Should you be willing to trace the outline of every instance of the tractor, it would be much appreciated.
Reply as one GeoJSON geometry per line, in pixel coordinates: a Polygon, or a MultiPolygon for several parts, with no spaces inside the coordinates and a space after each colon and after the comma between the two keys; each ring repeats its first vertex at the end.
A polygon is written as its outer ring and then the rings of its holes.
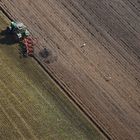
{"type": "Polygon", "coordinates": [[[27,28],[23,23],[15,21],[12,21],[9,27],[7,27],[7,30],[9,34],[13,36],[13,39],[15,39],[15,41],[19,43],[20,49],[23,56],[33,56],[34,54],[34,50],[33,46],[35,45],[37,41],[32,37],[31,37],[30,33],[27,28]]]}
{"type": "Polygon", "coordinates": [[[10,33],[13,37],[14,35],[15,40],[18,41],[19,41],[26,37],[30,35],[29,31],[28,31],[26,26],[22,23],[20,22],[12,21],[10,26],[8,27],[7,28],[8,33],[10,33]]]}

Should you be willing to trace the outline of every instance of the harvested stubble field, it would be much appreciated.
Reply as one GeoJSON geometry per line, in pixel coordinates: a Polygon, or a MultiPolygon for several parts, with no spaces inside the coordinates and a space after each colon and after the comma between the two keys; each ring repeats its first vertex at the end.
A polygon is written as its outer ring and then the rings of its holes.
{"type": "Polygon", "coordinates": [[[33,35],[37,37],[39,41],[39,45],[35,47],[36,57],[44,66],[61,87],[63,87],[67,93],[83,111],[96,126],[106,135],[108,139],[121,140],[140,140],[140,4],[138,0],[58,0],[1,0],[1,5],[12,18],[22,21],[28,26],[33,35]],[[57,61],[47,65],[38,54],[42,48],[47,47],[57,54],[57,61]],[[85,46],[81,47],[85,42],[85,46]]]}
{"type": "Polygon", "coordinates": [[[9,22],[0,10],[0,140],[62,140],[89,140],[94,138],[96,140],[102,140],[102,137],[89,123],[64,95],[60,89],[52,82],[49,77],[39,65],[36,61],[30,58],[20,58],[18,50],[18,44],[14,44],[10,38],[6,37],[3,31],[8,26],[9,22]]]}

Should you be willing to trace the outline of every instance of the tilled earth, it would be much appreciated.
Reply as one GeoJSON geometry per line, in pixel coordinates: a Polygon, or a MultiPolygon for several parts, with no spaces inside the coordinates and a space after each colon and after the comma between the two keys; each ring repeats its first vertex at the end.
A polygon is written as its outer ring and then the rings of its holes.
{"type": "Polygon", "coordinates": [[[77,104],[93,123],[105,134],[108,139],[123,140],[140,140],[140,2],[137,0],[129,1],[131,0],[21,0],[23,1],[15,0],[1,0],[1,5],[10,16],[25,23],[34,36],[38,38],[38,44],[35,48],[35,57],[41,62],[56,81],[67,93],[72,100],[77,104]],[[39,53],[44,48],[49,48],[56,57],[55,61],[49,63],[40,57],[39,53]]]}

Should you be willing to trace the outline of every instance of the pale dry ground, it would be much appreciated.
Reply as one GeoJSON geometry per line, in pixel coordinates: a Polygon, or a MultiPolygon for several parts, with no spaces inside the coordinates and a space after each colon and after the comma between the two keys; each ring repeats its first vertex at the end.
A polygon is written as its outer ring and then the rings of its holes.
{"type": "Polygon", "coordinates": [[[129,0],[21,0],[23,1],[15,0],[1,0],[3,7],[14,19],[22,21],[28,26],[33,35],[38,38],[39,42],[35,49],[36,57],[46,68],[57,81],[67,92],[85,112],[88,116],[110,139],[121,140],[140,140],[140,3],[136,0],[131,1],[129,0]],[[38,55],[38,52],[44,47],[48,47],[57,54],[58,58],[56,62],[46,65],[38,55]],[[81,48],[84,42],[86,45],[81,48]],[[108,81],[109,76],[112,78],[108,81]]]}

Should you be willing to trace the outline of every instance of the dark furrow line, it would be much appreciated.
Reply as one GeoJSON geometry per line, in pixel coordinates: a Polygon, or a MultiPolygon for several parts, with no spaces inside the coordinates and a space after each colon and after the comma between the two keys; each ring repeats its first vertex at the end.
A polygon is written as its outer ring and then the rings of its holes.
{"type": "MultiPolygon", "coordinates": [[[[87,11],[89,15],[92,16],[93,13],[100,21],[100,17],[94,12],[92,8],[88,7],[88,10],[84,8],[86,11],[86,13],[87,11]],[[90,10],[92,14],[91,15],[88,11],[90,10]]],[[[87,21],[91,22],[89,20],[89,19],[86,18],[87,17],[82,14],[82,16],[84,16],[87,21]]],[[[137,56],[137,54],[132,48],[133,53],[137,56]]],[[[109,26],[106,24],[106,27],[111,31],[109,26]]],[[[127,48],[130,49],[131,52],[131,48],[127,48]]],[[[77,9],[76,6],[75,9],[77,9]]],[[[113,34],[115,33],[113,32],[112,32],[113,34]]],[[[114,38],[113,35],[112,37],[114,38]]],[[[102,8],[101,6],[100,8],[102,8]]],[[[79,12],[79,9],[78,10],[79,12]]],[[[81,13],[81,12],[80,11],[80,13],[81,13]]],[[[92,27],[92,24],[91,25],[92,27]]],[[[110,33],[110,35],[111,35],[111,34],[110,33]]],[[[132,57],[132,56],[131,55],[131,57],[132,57]]]]}
{"type": "MultiPolygon", "coordinates": [[[[105,47],[103,48],[107,48],[106,49],[112,57],[113,57],[119,62],[122,67],[124,67],[124,66],[120,60],[113,54],[112,53],[110,50],[111,49],[109,49],[98,39],[96,37],[91,31],[90,33],[90,30],[84,26],[89,33],[96,38],[99,43],[103,46],[105,47]]],[[[137,66],[134,64],[132,64],[128,61],[127,60],[123,55],[121,55],[124,59],[126,61],[131,65],[133,66],[137,66]]],[[[73,14],[71,10],[70,12],[72,13],[76,20],[77,20],[82,24],[80,20],[76,18],[76,15],[75,17],[74,12],[73,14]]],[[[136,68],[134,67],[137,72],[138,72],[136,68]]],[[[136,77],[134,74],[133,76],[136,78],[136,77]]],[[[101,75],[103,74],[99,72],[101,75]]],[[[129,74],[131,73],[129,72],[128,72],[129,74]]],[[[132,73],[131,74],[132,76],[132,73]]]]}
{"type": "MultiPolygon", "coordinates": [[[[131,6],[132,4],[132,8],[133,6],[137,11],[138,12],[140,13],[140,9],[138,9],[134,3],[132,2],[134,1],[127,0],[127,1],[131,6]]],[[[136,12],[135,14],[137,14],[136,12]]],[[[138,14],[138,16],[139,16],[139,15],[138,14]]]]}
{"type": "MultiPolygon", "coordinates": [[[[95,37],[93,33],[92,33],[88,30],[91,34],[95,37]]],[[[121,55],[123,58],[125,57],[121,54],[121,55]]],[[[131,63],[129,61],[128,63],[131,65],[131,63]]],[[[115,48],[114,49],[118,52],[115,48]]],[[[126,57],[125,60],[127,61],[126,57]]],[[[84,17],[85,18],[86,20],[86,17],[84,17]]],[[[103,45],[101,42],[100,43],[103,45]]],[[[117,59],[116,56],[115,58],[117,59]]],[[[78,11],[78,10],[77,9],[77,11],[78,11]]],[[[82,16],[83,16],[83,15],[82,14],[82,16]]],[[[88,20],[89,19],[87,19],[87,20],[88,20]]],[[[92,25],[91,24],[91,26],[92,26],[92,25]]],[[[99,41],[99,40],[98,39],[98,41],[99,41]]],[[[121,44],[120,43],[120,45],[121,45],[121,44]]],[[[120,61],[119,60],[119,62],[120,62],[120,61]]]]}
{"type": "Polygon", "coordinates": [[[87,115],[87,117],[99,130],[108,140],[111,140],[112,135],[111,137],[110,134],[104,131],[100,125],[98,125],[99,121],[97,124],[93,117],[93,115],[90,116],[89,114],[90,113],[85,110],[87,109],[83,109],[83,105],[80,105],[79,102],[76,101],[79,99],[75,99],[73,96],[73,93],[69,91],[71,90],[68,88],[66,88],[66,87],[62,82],[58,80],[59,78],[54,76],[57,76],[49,70],[51,69],[46,69],[45,65],[44,67],[43,65],[37,57],[34,57],[34,58],[37,62],[43,69],[45,71],[46,71],[50,78],[62,89],[67,97],[77,106],[78,106],[79,109],[83,112],[86,117],[87,115]]]}
{"type": "MultiPolygon", "coordinates": [[[[112,86],[116,89],[115,85],[112,86]]],[[[55,27],[54,26],[54,28],[55,28],[55,27]]],[[[58,30],[58,32],[59,32],[59,31],[58,30]]],[[[62,34],[62,36],[63,36],[63,35],[62,34]]],[[[117,89],[117,91],[118,91],[118,90],[117,89]]],[[[125,93],[126,93],[126,92],[125,91],[125,93]]]]}
{"type": "MultiPolygon", "coordinates": [[[[137,56],[136,50],[133,50],[131,46],[131,49],[129,46],[128,50],[131,50],[129,52],[132,50],[135,55],[137,56]]],[[[89,9],[95,14],[98,19],[100,19],[100,17],[95,13],[94,12],[91,8],[88,7],[88,9],[89,9]]],[[[106,24],[106,27],[111,31],[109,26],[106,24]]],[[[113,35],[112,37],[114,38],[113,35]]],[[[87,20],[88,20],[88,19],[87,18],[87,20]]],[[[113,33],[114,35],[114,32],[113,33]]],[[[111,35],[111,34],[110,33],[110,35],[111,35]]],[[[116,35],[116,37],[117,37],[117,36],[116,35]]],[[[131,55],[131,57],[132,57],[132,56],[131,55]]]]}

